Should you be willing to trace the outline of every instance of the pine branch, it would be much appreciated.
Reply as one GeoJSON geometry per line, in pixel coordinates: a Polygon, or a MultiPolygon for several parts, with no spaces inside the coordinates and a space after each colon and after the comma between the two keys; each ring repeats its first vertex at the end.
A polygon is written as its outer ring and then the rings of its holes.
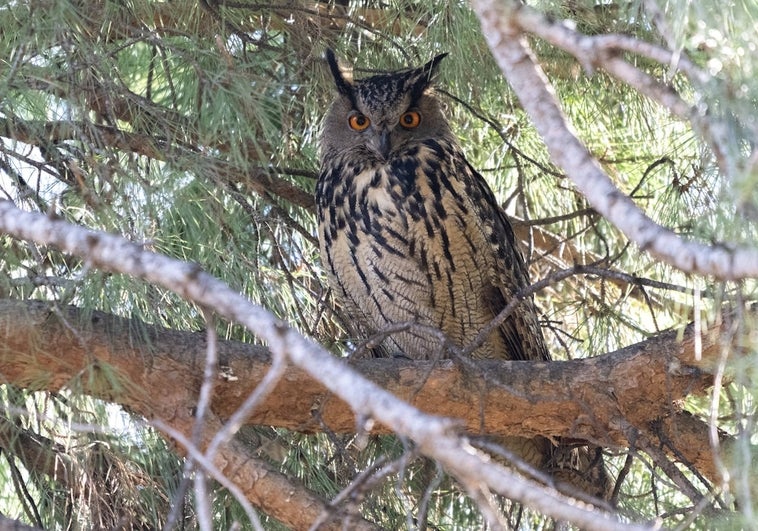
{"type": "MultiPolygon", "coordinates": [[[[665,433],[672,446],[707,477],[716,478],[711,449],[702,445],[709,426],[679,410],[672,402],[707,389],[712,378],[704,371],[719,358],[719,334],[724,324],[719,324],[704,332],[700,360],[696,359],[694,326],[687,327],[680,339],[676,330],[623,349],[590,359],[543,363],[484,361],[463,365],[454,361],[422,362],[397,359],[356,360],[351,366],[371,381],[423,411],[452,418],[469,432],[497,435],[568,437],[590,440],[610,447],[627,447],[626,425],[620,426],[619,419],[645,430],[665,433]]],[[[3,300],[0,304],[0,341],[11,354],[4,354],[5,378],[19,386],[44,380],[44,374],[55,374],[44,386],[55,392],[61,384],[93,371],[93,364],[105,363],[123,382],[124,395],[112,395],[112,389],[102,390],[89,386],[84,391],[122,404],[150,418],[159,412],[145,410],[143,392],[157,401],[196,400],[202,379],[195,369],[207,352],[205,334],[170,330],[98,312],[91,313],[73,307],[59,308],[68,323],[76,323],[77,336],[72,335],[60,321],[50,318],[50,303],[3,300]],[[87,352],[97,353],[93,360],[87,352]]],[[[281,378],[275,392],[249,416],[246,423],[274,426],[304,432],[356,432],[357,416],[344,402],[335,399],[324,386],[303,371],[291,366],[281,378]]],[[[269,351],[264,348],[231,341],[218,341],[219,379],[214,388],[213,413],[228,419],[266,376],[272,363],[269,351]]],[[[389,433],[388,426],[373,426],[374,433],[389,433]]],[[[160,416],[172,414],[161,409],[160,416]]]]}
{"type": "Polygon", "coordinates": [[[107,146],[126,152],[148,157],[155,160],[168,162],[177,170],[200,174],[207,178],[215,179],[221,183],[241,183],[246,191],[254,192],[263,197],[267,197],[272,194],[310,211],[316,208],[311,194],[288,182],[273,175],[276,171],[260,167],[249,166],[242,168],[222,159],[199,153],[188,144],[154,135],[143,134],[126,131],[111,126],[86,122],[64,121],[25,121],[18,119],[0,118],[0,137],[6,137],[32,145],[40,146],[72,140],[77,140],[92,146],[107,146]]]}
{"type": "MultiPolygon", "coordinates": [[[[196,368],[205,356],[205,334],[185,334],[167,330],[160,332],[140,322],[121,319],[97,312],[91,313],[69,308],[53,312],[50,304],[7,300],[0,303],[0,350],[5,368],[4,381],[37,390],[74,389],[105,400],[117,402],[148,419],[169,419],[170,426],[190,439],[197,425],[192,414],[196,406],[202,379],[196,368]],[[183,354],[200,356],[190,362],[183,354]],[[91,378],[90,383],[77,387],[91,378]]],[[[249,501],[264,508],[268,514],[295,528],[306,528],[329,507],[316,495],[279,472],[254,454],[254,450],[232,440],[220,444],[215,456],[218,469],[243,490],[249,501]],[[294,498],[283,499],[280,492],[289,492],[294,498]]],[[[18,454],[34,459],[28,465],[59,480],[64,479],[68,488],[77,488],[68,467],[61,476],[59,457],[51,456],[42,462],[29,453],[30,446],[15,434],[4,447],[12,451],[20,444],[25,446],[18,454]]],[[[222,426],[214,414],[203,422],[199,437],[200,447],[207,446],[222,426]]],[[[353,521],[350,525],[360,529],[374,529],[366,522],[353,521]]]]}

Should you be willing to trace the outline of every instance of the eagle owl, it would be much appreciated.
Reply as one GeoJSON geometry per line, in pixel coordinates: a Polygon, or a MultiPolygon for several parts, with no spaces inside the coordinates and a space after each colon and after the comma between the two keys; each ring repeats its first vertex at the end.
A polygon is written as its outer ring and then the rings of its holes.
{"type": "MultiPolygon", "coordinates": [[[[432,81],[444,55],[439,55],[421,67],[354,80],[340,69],[332,51],[325,54],[338,92],[325,117],[321,142],[321,170],[316,190],[321,255],[332,287],[357,331],[366,336],[385,333],[393,324],[395,328],[380,344],[383,355],[402,355],[417,360],[437,359],[446,354],[445,341],[465,349],[518,292],[529,285],[528,271],[509,222],[483,177],[467,162],[433,92],[432,81]]],[[[528,298],[471,353],[476,358],[520,360],[550,360],[532,300],[528,298]]],[[[552,457],[568,453],[545,439],[512,439],[505,442],[534,465],[549,469],[552,457]]]]}

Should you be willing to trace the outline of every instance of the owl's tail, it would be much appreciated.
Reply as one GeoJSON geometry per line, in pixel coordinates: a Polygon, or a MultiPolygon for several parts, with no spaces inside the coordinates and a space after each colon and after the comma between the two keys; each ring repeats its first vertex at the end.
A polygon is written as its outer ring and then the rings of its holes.
{"type": "Polygon", "coordinates": [[[516,456],[533,467],[546,473],[552,478],[556,485],[566,484],[570,486],[572,491],[578,489],[591,496],[603,500],[609,500],[612,494],[612,483],[605,466],[601,448],[595,446],[570,442],[560,442],[556,444],[543,437],[528,438],[527,437],[498,437],[497,442],[516,456]]]}
{"type": "Polygon", "coordinates": [[[566,483],[594,497],[604,500],[609,500],[612,494],[613,486],[606,468],[601,448],[593,445],[562,442],[557,445],[552,445],[548,459],[544,469],[559,483],[566,483]]]}

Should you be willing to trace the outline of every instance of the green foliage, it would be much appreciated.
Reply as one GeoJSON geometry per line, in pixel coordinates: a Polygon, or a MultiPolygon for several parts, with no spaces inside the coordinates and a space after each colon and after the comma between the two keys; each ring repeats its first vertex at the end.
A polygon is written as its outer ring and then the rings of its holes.
{"type": "MultiPolygon", "coordinates": [[[[688,322],[697,311],[713,318],[724,307],[742,308],[754,295],[755,283],[717,285],[709,279],[688,277],[640,252],[592,209],[549,159],[538,135],[494,63],[466,1],[352,2],[329,18],[302,4],[259,7],[238,3],[79,1],[10,2],[0,9],[0,184],[3,196],[28,209],[49,212],[76,223],[122,235],[155,251],[196,263],[342,355],[351,341],[339,327],[345,318],[330,300],[318,259],[311,195],[318,165],[318,124],[333,90],[320,58],[325,47],[333,47],[357,74],[421,63],[437,53],[450,52],[440,68],[440,94],[471,163],[481,170],[509,212],[548,231],[578,255],[612,270],[671,284],[675,289],[646,288],[596,277],[575,277],[537,294],[556,359],[599,355],[688,322]],[[702,291],[701,307],[694,307],[692,289],[702,291]]],[[[755,44],[758,10],[754,2],[713,3],[669,0],[657,20],[639,2],[543,1],[529,3],[559,19],[571,19],[584,34],[624,33],[686,53],[709,77],[695,83],[671,67],[628,55],[639,68],[671,84],[683,97],[723,125],[723,139],[732,151],[722,165],[701,132],[602,71],[587,73],[572,57],[537,39],[532,43],[572,124],[608,173],[657,222],[699,240],[755,242],[758,172],[755,168],[757,79],[755,44]]],[[[42,394],[3,387],[3,421],[21,434],[33,433],[85,471],[102,496],[96,500],[72,493],[73,487],[20,462],[6,444],[0,466],[0,512],[48,528],[77,529],[103,527],[128,513],[132,527],[161,526],[181,476],[181,462],[155,433],[119,410],[76,393],[42,394]]],[[[361,506],[365,516],[391,528],[403,528],[429,493],[428,523],[448,530],[483,525],[475,504],[451,481],[395,438],[371,438],[365,450],[348,440],[275,431],[286,452],[270,459],[315,491],[332,497],[377,459],[409,461],[378,482],[361,506]]],[[[0,295],[11,298],[55,300],[183,330],[197,330],[207,325],[199,311],[178,296],[136,279],[102,273],[54,250],[1,237],[0,295]]],[[[742,356],[728,366],[735,381],[715,395],[723,397],[714,413],[711,398],[693,398],[686,407],[706,419],[712,417],[740,443],[727,464],[736,479],[740,511],[729,516],[728,526],[747,526],[752,505],[751,452],[755,420],[755,342],[751,316],[743,312],[734,342],[742,356]]],[[[662,518],[668,526],[694,519],[705,530],[722,515],[702,516],[650,459],[638,453],[621,489],[618,508],[632,520],[662,518]]],[[[556,249],[533,244],[529,253],[534,279],[573,264],[554,257],[556,249]]],[[[217,488],[213,502],[219,529],[245,518],[229,494],[217,488]]],[[[529,529],[547,525],[544,518],[502,501],[514,527],[529,529]]],[[[218,323],[223,337],[257,341],[238,326],[218,323]]],[[[195,525],[192,496],[186,496],[187,527],[195,525]]],[[[621,470],[626,454],[609,459],[614,472],[621,470]]]]}
{"type": "Polygon", "coordinates": [[[181,461],[170,452],[165,440],[115,406],[75,394],[28,393],[5,385],[2,393],[3,413],[0,417],[0,434],[5,452],[0,467],[3,488],[0,497],[0,509],[4,515],[23,517],[35,525],[48,529],[80,529],[111,528],[122,523],[129,528],[141,528],[162,518],[168,508],[170,493],[174,492],[181,477],[181,461]],[[105,422],[108,426],[107,432],[100,429],[105,422]]]}

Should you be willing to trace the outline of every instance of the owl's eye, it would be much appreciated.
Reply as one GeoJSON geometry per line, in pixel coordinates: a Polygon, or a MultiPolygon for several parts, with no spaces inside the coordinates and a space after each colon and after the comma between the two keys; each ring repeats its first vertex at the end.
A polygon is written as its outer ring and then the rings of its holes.
{"type": "Polygon", "coordinates": [[[353,130],[358,131],[363,131],[368,128],[370,124],[370,120],[364,115],[359,113],[355,113],[350,115],[348,121],[349,125],[353,130]]]}
{"type": "Polygon", "coordinates": [[[415,128],[420,124],[421,118],[420,114],[416,111],[408,111],[401,115],[399,121],[400,125],[407,129],[411,129],[415,128]]]}

